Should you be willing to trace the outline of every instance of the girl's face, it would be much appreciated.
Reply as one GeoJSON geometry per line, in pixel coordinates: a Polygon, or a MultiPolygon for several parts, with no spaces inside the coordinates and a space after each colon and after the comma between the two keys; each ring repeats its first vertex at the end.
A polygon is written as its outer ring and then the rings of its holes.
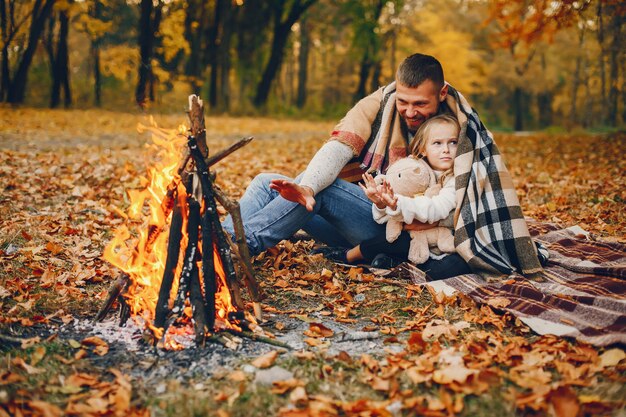
{"type": "Polygon", "coordinates": [[[459,133],[457,127],[449,123],[436,123],[429,128],[427,143],[422,154],[432,168],[438,171],[444,171],[449,169],[453,166],[455,157],[457,152],[458,136],[459,133]]]}

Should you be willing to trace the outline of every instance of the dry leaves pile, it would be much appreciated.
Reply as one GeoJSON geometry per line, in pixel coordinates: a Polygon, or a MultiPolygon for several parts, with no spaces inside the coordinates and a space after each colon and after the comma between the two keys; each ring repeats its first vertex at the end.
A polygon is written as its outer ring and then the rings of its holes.
{"type": "MultiPolygon", "coordinates": [[[[423,415],[470,414],[472,399],[497,394],[519,410],[565,416],[580,410],[585,413],[610,413],[625,405],[604,391],[624,386],[623,350],[602,350],[552,337],[535,337],[508,315],[497,314],[488,306],[477,306],[462,297],[448,298],[420,292],[420,288],[376,278],[356,268],[343,269],[306,254],[312,242],[287,242],[256,260],[267,297],[264,308],[269,312],[281,312],[311,323],[303,337],[311,351],[299,354],[301,362],[321,363],[314,376],[305,374],[273,387],[284,416],[317,415],[390,415],[399,411],[423,415]],[[391,349],[352,359],[347,353],[334,358],[323,356],[327,347],[342,336],[310,317],[314,313],[354,327],[357,332],[380,332],[391,349]],[[371,396],[349,396],[353,383],[371,389],[371,396]],[[319,387],[319,380],[327,382],[328,391],[319,387]]],[[[146,185],[145,169],[155,154],[135,130],[139,117],[102,112],[40,112],[2,109],[0,119],[0,334],[30,335],[52,323],[70,322],[74,317],[92,317],[115,270],[99,258],[114,228],[125,222],[132,229],[140,228],[122,215],[128,203],[126,192],[146,185]]],[[[497,137],[528,216],[569,226],[577,224],[603,239],[624,240],[626,145],[623,137],[497,137]]],[[[107,354],[107,346],[96,339],[62,343],[66,350],[56,353],[45,351],[51,342],[34,340],[31,346],[18,347],[0,358],[0,415],[141,415],[146,405],[134,402],[131,378],[112,368],[106,375],[91,373],[88,359],[107,354]],[[67,371],[55,374],[54,365],[67,371]]],[[[233,196],[239,196],[258,172],[273,171],[293,176],[302,170],[333,125],[256,119],[207,118],[209,146],[215,151],[246,135],[254,135],[258,138],[216,167],[219,184],[233,196]]],[[[156,121],[167,127],[174,127],[186,119],[176,116],[156,121]]],[[[214,398],[228,398],[231,412],[238,403],[231,392],[214,398]]],[[[267,357],[260,365],[269,366],[282,357],[267,357]]]]}
{"type": "MultiPolygon", "coordinates": [[[[303,334],[304,341],[312,350],[295,354],[302,364],[293,367],[298,379],[276,382],[271,392],[281,395],[287,405],[280,409],[280,416],[389,415],[401,411],[407,415],[445,416],[458,414],[475,415],[475,409],[465,409],[477,397],[504,404],[508,414],[518,412],[563,417],[581,415],[609,415],[625,407],[626,355],[620,347],[602,351],[591,346],[552,336],[535,336],[515,316],[495,312],[502,300],[494,300],[493,306],[478,305],[463,295],[448,297],[412,285],[379,278],[364,272],[362,268],[335,267],[333,271],[325,268],[313,274],[310,263],[318,256],[302,256],[310,242],[286,242],[277,248],[274,256],[259,259],[267,275],[262,282],[271,300],[265,310],[292,316],[309,324],[303,334]],[[339,349],[345,338],[318,321],[320,317],[355,325],[354,338],[364,343],[371,332],[381,332],[388,349],[354,357],[345,352],[332,356],[326,353],[333,345],[339,349]],[[306,361],[318,369],[313,375],[299,371],[306,361]],[[348,401],[344,397],[356,395],[356,399],[348,401]]],[[[251,363],[260,368],[271,367],[278,358],[276,351],[256,359],[251,363]]],[[[233,393],[226,390],[220,394],[225,398],[231,398],[233,393]]]]}

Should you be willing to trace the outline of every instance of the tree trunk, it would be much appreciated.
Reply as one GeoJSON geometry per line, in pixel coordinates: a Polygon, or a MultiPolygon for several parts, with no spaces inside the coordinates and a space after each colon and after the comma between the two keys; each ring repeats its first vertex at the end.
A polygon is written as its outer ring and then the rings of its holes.
{"type": "Polygon", "coordinates": [[[310,40],[309,25],[307,15],[306,13],[302,19],[300,25],[300,47],[298,59],[298,74],[297,91],[296,106],[301,109],[303,108],[306,103],[307,95],[307,91],[306,87],[308,74],[308,66],[310,46],[310,40]]]}
{"type": "Polygon", "coordinates": [[[608,122],[610,126],[618,126],[618,104],[619,88],[618,84],[619,80],[619,60],[621,53],[621,30],[624,18],[613,10],[613,16],[611,25],[612,39],[609,54],[609,75],[610,79],[608,103],[608,122]]]}
{"type": "MultiPolygon", "coordinates": [[[[540,93],[537,94],[537,105],[539,116],[538,115],[539,126],[542,128],[546,128],[552,124],[552,120],[553,114],[552,108],[553,92],[547,89],[543,89],[540,93]]],[[[545,54],[541,54],[541,66],[545,73],[547,66],[545,58],[545,54]]]]}
{"type": "Polygon", "coordinates": [[[155,81],[152,66],[152,60],[154,53],[155,38],[160,22],[162,4],[160,0],[156,7],[153,4],[152,0],[141,0],[140,8],[139,31],[138,41],[140,49],[140,62],[138,72],[138,81],[135,94],[136,103],[142,108],[145,108],[148,100],[154,101],[155,97],[155,81]]]}
{"type": "Polygon", "coordinates": [[[356,91],[353,96],[353,101],[355,102],[366,96],[366,85],[369,75],[372,64],[369,58],[369,50],[366,50],[364,53],[360,63],[359,76],[359,80],[356,91]]]}
{"type": "Polygon", "coordinates": [[[521,87],[515,87],[513,95],[514,120],[514,131],[522,131],[524,128],[524,120],[523,97],[523,91],[521,87]]]}
{"type": "Polygon", "coordinates": [[[203,65],[202,54],[202,26],[198,27],[195,26],[196,23],[204,24],[206,17],[206,11],[205,2],[196,0],[188,0],[186,10],[184,35],[190,47],[190,51],[185,66],[185,74],[188,77],[192,94],[200,95],[202,86],[201,79],[203,65]]]}
{"type": "MultiPolygon", "coordinates": [[[[90,52],[93,64],[94,84],[94,105],[97,107],[101,107],[102,102],[101,91],[101,77],[100,54],[100,46],[101,40],[98,38],[91,41],[90,52]]],[[[100,0],[94,0],[93,8],[91,14],[94,19],[100,20],[102,12],[102,5],[100,0]]]]}
{"type": "Polygon", "coordinates": [[[50,108],[56,108],[60,104],[61,94],[61,90],[63,90],[64,100],[64,105],[67,109],[71,104],[71,90],[69,80],[69,64],[68,43],[69,19],[68,10],[63,10],[59,12],[59,30],[56,48],[56,55],[53,64],[53,83],[51,97],[50,108]]]}
{"type": "Polygon", "coordinates": [[[29,69],[36,51],[42,33],[45,26],[45,22],[51,14],[55,0],[36,0],[33,9],[29,34],[28,43],[21,60],[13,77],[8,87],[7,98],[7,102],[14,104],[18,104],[23,102],[25,94],[29,69]]]}
{"type": "Polygon", "coordinates": [[[274,11],[274,29],[270,57],[257,88],[257,91],[253,103],[258,106],[264,106],[267,101],[272,82],[281,66],[284,55],[284,51],[292,26],[300,17],[316,0],[295,0],[291,7],[285,20],[282,20],[283,10],[285,5],[283,1],[279,2],[274,11]]]}
{"type": "Polygon", "coordinates": [[[223,111],[228,112],[230,109],[231,100],[230,79],[229,79],[231,67],[231,56],[230,56],[232,36],[234,32],[236,18],[236,14],[239,8],[234,8],[231,2],[225,2],[225,8],[223,20],[224,21],[220,46],[219,64],[220,66],[220,80],[219,84],[220,98],[218,101],[218,107],[223,111]]]}
{"type": "MultiPolygon", "coordinates": [[[[375,68],[376,64],[380,59],[378,58],[380,47],[380,40],[376,30],[379,26],[378,21],[381,15],[384,6],[386,2],[382,0],[378,0],[370,11],[372,17],[367,19],[359,24],[369,28],[366,32],[365,42],[362,46],[363,52],[360,64],[358,85],[353,97],[353,101],[357,101],[364,97],[367,93],[367,81],[370,75],[370,71],[375,68]]],[[[368,10],[370,6],[363,6],[368,10]]],[[[366,12],[366,16],[370,14],[366,12]]]]}
{"type": "Polygon", "coordinates": [[[4,101],[10,81],[9,64],[9,58],[8,49],[9,45],[8,38],[8,25],[6,5],[6,0],[0,0],[0,33],[2,44],[3,45],[1,54],[2,66],[0,72],[0,101],[4,101]]]}
{"type": "Polygon", "coordinates": [[[382,63],[379,59],[374,63],[372,75],[370,81],[370,92],[376,91],[381,85],[380,79],[382,70],[382,63]]]}
{"type": "Polygon", "coordinates": [[[224,9],[225,0],[217,0],[215,4],[214,20],[209,26],[207,31],[208,43],[208,63],[210,68],[209,83],[209,102],[211,109],[215,109],[217,107],[218,95],[218,91],[217,87],[218,83],[219,60],[218,62],[219,46],[218,36],[222,23],[222,16],[224,9]]]}
{"type": "Polygon", "coordinates": [[[606,92],[606,80],[605,59],[606,53],[604,43],[604,26],[602,1],[598,1],[597,12],[597,39],[600,49],[599,60],[599,64],[601,88],[601,121],[604,125],[606,121],[606,105],[607,101],[606,92]]]}
{"type": "Polygon", "coordinates": [[[584,38],[584,25],[579,32],[579,38],[578,53],[576,59],[575,68],[572,81],[571,99],[570,108],[569,122],[569,126],[572,127],[576,124],[578,118],[577,111],[577,100],[578,90],[580,83],[580,74],[582,62],[582,58],[584,38]]]}
{"type": "Polygon", "coordinates": [[[254,104],[258,106],[262,106],[266,104],[272,82],[276,75],[279,69],[283,59],[284,50],[290,30],[290,25],[288,29],[279,21],[281,13],[277,12],[275,18],[277,21],[274,26],[274,30],[270,56],[269,60],[263,72],[261,80],[258,85],[256,95],[253,101],[254,104]]]}

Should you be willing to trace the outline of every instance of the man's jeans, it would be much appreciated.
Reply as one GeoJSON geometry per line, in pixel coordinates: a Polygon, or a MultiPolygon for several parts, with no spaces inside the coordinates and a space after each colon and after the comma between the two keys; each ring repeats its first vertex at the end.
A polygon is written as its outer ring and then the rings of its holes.
{"type": "MultiPolygon", "coordinates": [[[[269,188],[272,179],[290,179],[278,174],[258,174],[249,185],[239,203],[247,242],[252,255],[256,255],[283,240],[291,237],[301,228],[316,239],[332,246],[352,247],[364,240],[385,233],[385,226],[377,224],[372,217],[371,203],[358,185],[337,179],[328,187],[315,196],[316,202],[313,212],[308,212],[304,206],[282,198],[279,193],[269,188]]],[[[231,217],[229,215],[223,223],[224,229],[234,237],[234,231],[231,217]]],[[[300,176],[294,181],[299,182],[300,176]]]]}

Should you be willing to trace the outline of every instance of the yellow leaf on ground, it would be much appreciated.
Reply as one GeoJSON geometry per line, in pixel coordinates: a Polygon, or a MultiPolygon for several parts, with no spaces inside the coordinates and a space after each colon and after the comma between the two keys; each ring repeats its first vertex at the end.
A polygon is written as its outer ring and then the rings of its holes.
{"type": "Polygon", "coordinates": [[[618,348],[614,348],[604,352],[600,357],[600,367],[604,368],[612,366],[615,366],[625,358],[626,358],[626,353],[622,350],[618,348]]]}
{"type": "Polygon", "coordinates": [[[258,357],[252,362],[252,365],[260,369],[268,368],[269,367],[273,365],[275,361],[278,356],[278,351],[272,351],[268,353],[258,357]]]}
{"type": "Polygon", "coordinates": [[[33,400],[35,401],[29,401],[28,404],[31,409],[36,412],[32,415],[39,415],[43,417],[59,417],[63,415],[63,411],[55,405],[42,401],[33,400]]]}
{"type": "Polygon", "coordinates": [[[290,402],[294,404],[299,404],[306,403],[308,400],[308,396],[304,387],[300,386],[298,386],[290,393],[289,398],[290,402]]]}

